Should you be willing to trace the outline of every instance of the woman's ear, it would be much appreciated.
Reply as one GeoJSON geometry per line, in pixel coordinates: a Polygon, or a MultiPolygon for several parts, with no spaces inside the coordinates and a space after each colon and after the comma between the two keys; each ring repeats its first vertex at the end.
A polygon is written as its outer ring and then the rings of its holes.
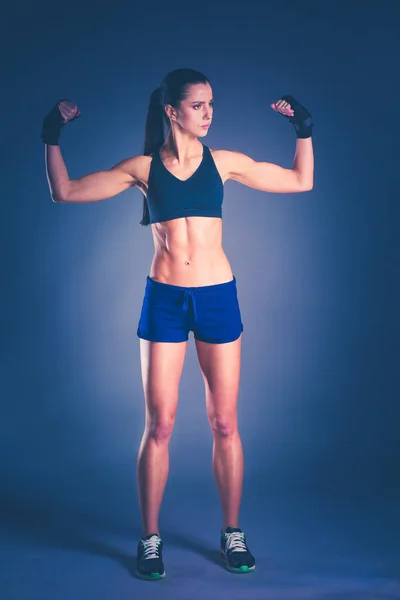
{"type": "Polygon", "coordinates": [[[166,105],[165,110],[166,113],[169,119],[174,120],[176,119],[176,112],[174,108],[170,105],[166,105]]]}

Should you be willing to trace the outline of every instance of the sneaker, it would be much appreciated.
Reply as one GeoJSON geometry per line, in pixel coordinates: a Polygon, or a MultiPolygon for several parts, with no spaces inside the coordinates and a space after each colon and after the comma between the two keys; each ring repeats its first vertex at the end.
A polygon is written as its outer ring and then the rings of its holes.
{"type": "Polygon", "coordinates": [[[227,570],[237,573],[243,573],[253,571],[255,570],[255,560],[246,544],[246,538],[244,532],[239,528],[227,527],[225,531],[221,531],[221,548],[220,552],[225,564],[227,570]]]}
{"type": "Polygon", "coordinates": [[[158,534],[150,534],[140,539],[138,545],[136,569],[136,573],[140,578],[148,580],[154,580],[162,578],[166,575],[162,558],[163,541],[158,534]]]}

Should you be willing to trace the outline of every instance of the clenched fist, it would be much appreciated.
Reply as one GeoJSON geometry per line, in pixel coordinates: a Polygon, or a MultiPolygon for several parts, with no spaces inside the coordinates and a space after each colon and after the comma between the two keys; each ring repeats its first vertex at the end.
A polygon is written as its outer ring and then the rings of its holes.
{"type": "Polygon", "coordinates": [[[278,102],[271,104],[271,107],[277,112],[285,116],[294,116],[294,111],[291,107],[290,104],[282,99],[281,98],[278,102]]]}
{"type": "Polygon", "coordinates": [[[275,103],[271,104],[271,108],[289,120],[294,125],[296,132],[298,138],[310,138],[312,135],[312,131],[313,125],[312,116],[308,110],[302,105],[291,95],[284,95],[275,103]]]}
{"type": "Polygon", "coordinates": [[[44,143],[51,145],[58,145],[58,142],[62,127],[67,123],[80,117],[81,114],[77,106],[68,100],[59,100],[45,118],[43,122],[41,136],[44,143]]]}

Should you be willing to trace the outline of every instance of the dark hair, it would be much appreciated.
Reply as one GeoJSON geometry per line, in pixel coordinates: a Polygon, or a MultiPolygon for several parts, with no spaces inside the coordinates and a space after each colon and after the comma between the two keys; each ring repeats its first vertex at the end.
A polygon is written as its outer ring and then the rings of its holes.
{"type": "MultiPolygon", "coordinates": [[[[202,83],[210,83],[208,78],[200,72],[190,69],[178,69],[168,73],[162,82],[161,86],[155,89],[151,95],[149,103],[145,127],[145,137],[143,154],[148,156],[159,149],[165,140],[164,131],[164,122],[169,129],[170,125],[170,121],[165,111],[165,106],[168,104],[176,108],[182,100],[186,98],[188,85],[202,83]]],[[[143,193],[143,213],[140,225],[150,225],[150,218],[146,197],[143,193]]]]}

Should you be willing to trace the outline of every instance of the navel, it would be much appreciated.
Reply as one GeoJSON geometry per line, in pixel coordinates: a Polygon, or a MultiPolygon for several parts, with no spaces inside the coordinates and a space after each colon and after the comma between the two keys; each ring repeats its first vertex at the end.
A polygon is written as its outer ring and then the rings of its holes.
{"type": "Polygon", "coordinates": [[[185,265],[188,266],[190,265],[190,262],[186,261],[185,260],[185,265]]]}

